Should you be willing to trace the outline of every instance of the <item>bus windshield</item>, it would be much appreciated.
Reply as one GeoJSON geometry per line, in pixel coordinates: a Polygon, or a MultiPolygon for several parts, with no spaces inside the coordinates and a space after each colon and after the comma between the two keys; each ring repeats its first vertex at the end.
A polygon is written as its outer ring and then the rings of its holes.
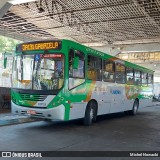
{"type": "Polygon", "coordinates": [[[12,78],[12,87],[15,88],[33,90],[50,90],[59,89],[63,86],[64,78],[64,56],[61,54],[32,54],[28,55],[21,55],[15,56],[13,65],[12,78]]]}

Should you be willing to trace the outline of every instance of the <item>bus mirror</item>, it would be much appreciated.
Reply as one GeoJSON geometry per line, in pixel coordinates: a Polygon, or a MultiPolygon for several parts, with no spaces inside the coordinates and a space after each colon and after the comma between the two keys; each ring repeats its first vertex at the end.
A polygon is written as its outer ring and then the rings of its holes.
{"type": "Polygon", "coordinates": [[[4,58],[4,70],[6,68],[7,64],[7,58],[8,57],[4,58]]]}
{"type": "Polygon", "coordinates": [[[4,56],[3,60],[4,62],[3,63],[4,69],[5,69],[7,65],[7,61],[6,52],[2,55],[4,56]]]}
{"type": "Polygon", "coordinates": [[[79,63],[79,57],[74,57],[73,60],[73,69],[78,69],[79,63]]]}

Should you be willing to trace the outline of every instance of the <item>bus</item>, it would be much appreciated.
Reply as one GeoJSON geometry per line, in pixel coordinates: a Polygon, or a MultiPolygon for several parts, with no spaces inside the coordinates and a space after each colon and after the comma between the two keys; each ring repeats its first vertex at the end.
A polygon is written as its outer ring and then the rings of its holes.
{"type": "Polygon", "coordinates": [[[41,118],[45,120],[61,120],[66,121],[76,119],[83,118],[85,125],[90,125],[95,122],[98,115],[120,112],[124,112],[128,114],[135,115],[139,109],[148,105],[152,105],[153,89],[153,71],[143,67],[123,60],[69,40],[61,39],[63,40],[36,41],[19,44],[16,46],[12,71],[12,78],[11,99],[12,113],[22,115],[27,115],[32,117],[41,118]]]}

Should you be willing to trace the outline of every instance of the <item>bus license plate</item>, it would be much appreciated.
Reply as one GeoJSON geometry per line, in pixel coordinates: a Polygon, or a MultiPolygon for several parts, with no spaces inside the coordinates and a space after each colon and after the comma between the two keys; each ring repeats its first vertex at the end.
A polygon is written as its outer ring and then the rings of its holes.
{"type": "Polygon", "coordinates": [[[27,114],[34,115],[36,114],[36,111],[32,110],[28,110],[27,113],[27,114]]]}

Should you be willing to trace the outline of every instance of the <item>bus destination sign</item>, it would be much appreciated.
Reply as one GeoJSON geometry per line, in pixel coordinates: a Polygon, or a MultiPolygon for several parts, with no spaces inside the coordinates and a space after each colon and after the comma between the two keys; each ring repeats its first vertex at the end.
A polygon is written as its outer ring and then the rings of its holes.
{"type": "Polygon", "coordinates": [[[59,41],[52,41],[48,42],[35,42],[31,43],[33,42],[29,43],[25,43],[21,44],[17,47],[17,51],[23,51],[21,52],[26,51],[41,50],[45,50],[60,49],[61,47],[61,42],[59,41]]]}

